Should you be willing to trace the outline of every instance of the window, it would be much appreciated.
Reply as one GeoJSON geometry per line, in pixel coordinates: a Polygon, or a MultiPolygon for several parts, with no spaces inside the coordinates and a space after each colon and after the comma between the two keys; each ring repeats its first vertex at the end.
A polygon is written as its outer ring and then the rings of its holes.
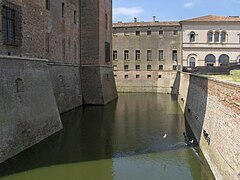
{"type": "Polygon", "coordinates": [[[208,66],[213,66],[214,65],[216,60],[214,55],[210,54],[208,54],[205,58],[205,64],[208,66]]]}
{"type": "Polygon", "coordinates": [[[117,60],[118,56],[117,58],[118,55],[117,50],[114,50],[113,53],[113,60],[117,60]]]}
{"type": "Polygon", "coordinates": [[[108,30],[108,16],[109,15],[105,14],[105,29],[108,30]]]}
{"type": "Polygon", "coordinates": [[[113,69],[114,71],[117,70],[117,65],[113,65],[113,69]]]}
{"type": "Polygon", "coordinates": [[[62,41],[62,54],[64,60],[65,58],[65,38],[63,38],[62,41]]]}
{"type": "Polygon", "coordinates": [[[76,59],[77,61],[77,45],[75,41],[74,43],[74,59],[77,64],[76,59]]]}
{"type": "Polygon", "coordinates": [[[163,70],[163,65],[159,65],[159,70],[163,70]]]}
{"type": "Polygon", "coordinates": [[[214,38],[214,42],[219,42],[220,39],[219,36],[220,35],[218,31],[216,33],[215,31],[214,38]]]}
{"type": "Polygon", "coordinates": [[[110,43],[109,42],[105,42],[105,62],[110,62],[110,43]]]}
{"type": "Polygon", "coordinates": [[[74,24],[77,24],[77,14],[75,10],[74,11],[74,24]]]}
{"type": "Polygon", "coordinates": [[[147,31],[147,35],[151,35],[151,31],[147,31]]]}
{"type": "Polygon", "coordinates": [[[46,43],[45,41],[46,45],[46,53],[48,54],[50,51],[50,44],[49,40],[50,42],[49,37],[49,33],[46,33],[46,43]]]}
{"type": "Polygon", "coordinates": [[[172,60],[177,61],[177,50],[173,50],[172,53],[172,60]]]}
{"type": "Polygon", "coordinates": [[[50,0],[46,0],[46,9],[49,10],[50,10],[50,0]]]}
{"type": "Polygon", "coordinates": [[[158,75],[159,80],[161,77],[162,79],[162,75],[158,75]]]}
{"type": "Polygon", "coordinates": [[[152,50],[147,50],[147,61],[151,61],[152,59],[152,50]]]}
{"type": "Polygon", "coordinates": [[[147,70],[151,70],[151,65],[147,65],[147,70]]]}
{"type": "Polygon", "coordinates": [[[159,32],[159,35],[163,35],[163,31],[161,29],[159,32]]]}
{"type": "Polygon", "coordinates": [[[18,78],[18,80],[17,78],[15,82],[16,84],[16,89],[18,93],[20,92],[24,92],[24,84],[22,79],[18,78]]]}
{"type": "Polygon", "coordinates": [[[20,44],[21,36],[20,12],[19,13],[20,9],[18,6],[11,3],[9,3],[5,1],[3,1],[2,10],[2,33],[3,43],[9,45],[18,45],[20,44]]]}
{"type": "Polygon", "coordinates": [[[136,31],[136,35],[139,36],[140,35],[140,31],[136,31]]]}
{"type": "Polygon", "coordinates": [[[174,30],[173,33],[173,35],[177,35],[178,31],[176,30],[174,30]]]}
{"type": "Polygon", "coordinates": [[[151,75],[147,75],[147,78],[151,78],[151,75]]]}
{"type": "Polygon", "coordinates": [[[219,58],[219,62],[221,66],[228,65],[229,63],[229,56],[225,54],[222,54],[219,58]]]}
{"type": "Polygon", "coordinates": [[[124,70],[128,70],[128,65],[124,65],[124,70]]]}
{"type": "Polygon", "coordinates": [[[138,75],[137,73],[136,78],[139,79],[140,77],[139,73],[138,75]]]}
{"type": "Polygon", "coordinates": [[[128,75],[125,75],[124,78],[127,79],[128,77],[128,75]]]}
{"type": "Polygon", "coordinates": [[[226,32],[224,31],[222,32],[221,33],[221,42],[224,43],[226,42],[226,32]]]}
{"type": "Polygon", "coordinates": [[[190,42],[195,42],[195,32],[191,31],[190,34],[190,42]]]}
{"type": "Polygon", "coordinates": [[[213,40],[213,32],[211,31],[209,31],[207,37],[208,35],[208,42],[212,42],[213,40]]]}
{"type": "Polygon", "coordinates": [[[62,17],[64,17],[65,9],[65,5],[66,4],[62,3],[62,17]]]}
{"type": "Polygon", "coordinates": [[[129,52],[130,51],[126,50],[124,52],[124,60],[129,60],[129,52]]]}
{"type": "Polygon", "coordinates": [[[136,60],[140,60],[141,56],[140,58],[140,50],[136,50],[135,53],[135,58],[136,60]]]}
{"type": "Polygon", "coordinates": [[[140,70],[140,65],[136,65],[136,70],[140,70]]]}
{"type": "Polygon", "coordinates": [[[193,57],[192,56],[189,60],[189,67],[193,68],[193,67],[197,66],[195,64],[195,58],[193,57]]]}
{"type": "Polygon", "coordinates": [[[173,70],[177,70],[178,65],[177,67],[177,65],[173,65],[173,70]]]}
{"type": "Polygon", "coordinates": [[[163,50],[159,50],[159,60],[163,60],[164,58],[163,50]]]}

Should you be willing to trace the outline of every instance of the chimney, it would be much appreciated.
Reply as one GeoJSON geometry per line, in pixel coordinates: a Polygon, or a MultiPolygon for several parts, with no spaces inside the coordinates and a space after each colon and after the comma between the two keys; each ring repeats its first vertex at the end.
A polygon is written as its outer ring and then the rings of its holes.
{"type": "Polygon", "coordinates": [[[153,22],[156,22],[156,16],[153,16],[153,22]]]}
{"type": "Polygon", "coordinates": [[[134,22],[136,23],[137,22],[137,18],[134,18],[134,22]]]}

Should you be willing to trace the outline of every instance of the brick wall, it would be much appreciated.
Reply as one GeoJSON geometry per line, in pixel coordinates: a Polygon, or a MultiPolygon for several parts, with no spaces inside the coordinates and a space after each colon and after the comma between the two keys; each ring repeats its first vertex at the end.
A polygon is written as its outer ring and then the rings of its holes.
{"type": "Polygon", "coordinates": [[[209,79],[199,76],[182,73],[181,72],[179,93],[178,101],[183,110],[186,118],[188,121],[198,141],[201,149],[209,164],[216,179],[239,179],[240,167],[239,149],[240,143],[239,139],[240,131],[240,85],[236,83],[231,83],[217,80],[209,79]]]}

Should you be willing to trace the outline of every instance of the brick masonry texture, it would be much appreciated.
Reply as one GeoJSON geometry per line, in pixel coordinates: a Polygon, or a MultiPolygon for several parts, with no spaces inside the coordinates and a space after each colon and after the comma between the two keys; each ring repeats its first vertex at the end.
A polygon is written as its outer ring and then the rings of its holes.
{"type": "Polygon", "coordinates": [[[239,149],[240,143],[239,139],[240,133],[240,85],[233,83],[210,79],[203,77],[181,73],[178,101],[184,112],[185,116],[191,127],[200,145],[200,147],[211,168],[213,173],[217,179],[239,179],[240,162],[239,149]],[[209,144],[204,136],[203,130],[207,132],[210,139],[209,144]]]}
{"type": "MultiPolygon", "coordinates": [[[[82,105],[84,99],[84,103],[104,105],[117,97],[115,82],[113,76],[111,61],[105,62],[105,41],[111,45],[112,9],[112,0],[106,0],[102,1],[96,0],[50,0],[50,9],[47,9],[45,0],[9,0],[7,1],[19,6],[21,10],[22,14],[19,22],[22,28],[21,35],[22,40],[20,45],[8,45],[3,43],[3,39],[0,38],[0,55],[3,57],[0,60],[1,67],[0,74],[1,77],[0,82],[1,98],[0,104],[3,108],[0,109],[0,121],[1,125],[0,134],[0,163],[33,145],[62,128],[59,113],[65,112],[82,105]],[[13,83],[18,83],[19,88],[17,93],[13,83]]],[[[2,28],[1,28],[0,33],[1,38],[3,34],[2,28]]],[[[0,28],[2,25],[2,18],[0,18],[0,28]]],[[[4,2],[0,0],[0,5],[4,2]]]]}
{"type": "Polygon", "coordinates": [[[54,133],[62,128],[59,112],[56,103],[46,61],[31,60],[12,58],[6,58],[0,57],[0,67],[1,65],[0,74],[1,75],[0,82],[0,98],[1,96],[0,106],[0,163],[35,144],[54,133]]]}

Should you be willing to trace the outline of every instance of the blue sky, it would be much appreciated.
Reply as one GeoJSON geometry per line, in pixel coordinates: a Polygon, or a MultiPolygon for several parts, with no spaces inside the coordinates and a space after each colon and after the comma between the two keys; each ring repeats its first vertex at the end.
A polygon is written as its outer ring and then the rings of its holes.
{"type": "Polygon", "coordinates": [[[153,16],[156,16],[156,20],[160,21],[165,20],[182,20],[212,14],[216,15],[229,16],[231,15],[236,16],[240,16],[240,0],[113,0],[113,21],[115,22],[119,21],[128,22],[132,22],[135,16],[139,21],[151,21],[153,16]]]}

